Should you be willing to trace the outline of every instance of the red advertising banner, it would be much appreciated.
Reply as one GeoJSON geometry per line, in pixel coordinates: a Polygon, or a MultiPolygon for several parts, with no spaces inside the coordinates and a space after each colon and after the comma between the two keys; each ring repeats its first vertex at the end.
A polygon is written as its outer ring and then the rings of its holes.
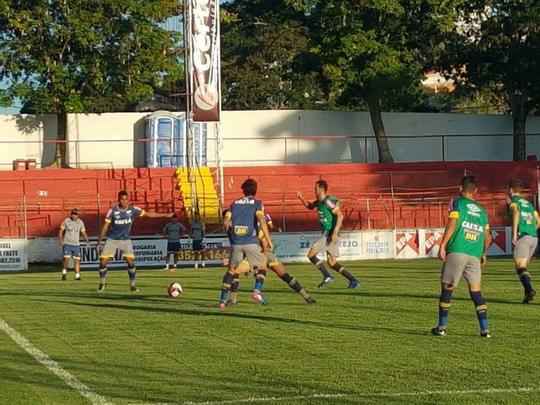
{"type": "Polygon", "coordinates": [[[410,259],[419,257],[419,245],[418,230],[412,230],[410,231],[406,230],[401,231],[396,231],[396,258],[403,258],[410,259]]]}

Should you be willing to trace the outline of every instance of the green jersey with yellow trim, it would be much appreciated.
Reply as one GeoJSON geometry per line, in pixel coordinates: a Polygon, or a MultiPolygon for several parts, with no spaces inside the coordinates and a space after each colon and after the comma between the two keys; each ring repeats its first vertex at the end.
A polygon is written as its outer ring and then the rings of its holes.
{"type": "Polygon", "coordinates": [[[327,196],[321,201],[316,201],[313,206],[317,209],[319,217],[319,222],[324,233],[329,235],[333,232],[336,226],[337,220],[337,215],[333,211],[338,207],[340,202],[336,197],[332,196],[327,196]]]}
{"type": "Polygon", "coordinates": [[[489,230],[489,226],[487,214],[483,206],[473,200],[460,196],[452,201],[451,205],[449,218],[457,220],[456,228],[448,243],[447,248],[447,253],[460,253],[479,258],[484,254],[485,231],[489,230]]]}
{"type": "Polygon", "coordinates": [[[518,237],[522,237],[527,235],[537,237],[537,226],[536,211],[532,203],[526,199],[520,196],[513,196],[511,199],[510,207],[518,210],[519,214],[518,231],[518,237]]]}

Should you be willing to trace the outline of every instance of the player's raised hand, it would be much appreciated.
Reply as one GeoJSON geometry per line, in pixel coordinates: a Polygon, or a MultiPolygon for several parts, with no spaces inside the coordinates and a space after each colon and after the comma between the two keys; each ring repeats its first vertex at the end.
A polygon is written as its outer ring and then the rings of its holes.
{"type": "Polygon", "coordinates": [[[302,192],[298,191],[300,192],[297,192],[297,198],[301,200],[302,201],[304,201],[304,197],[302,192]]]}

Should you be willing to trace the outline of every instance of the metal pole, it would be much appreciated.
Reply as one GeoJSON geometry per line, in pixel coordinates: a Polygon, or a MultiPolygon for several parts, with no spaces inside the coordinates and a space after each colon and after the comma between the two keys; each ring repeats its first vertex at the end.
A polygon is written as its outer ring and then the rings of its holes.
{"type": "Polygon", "coordinates": [[[372,229],[371,228],[371,224],[370,209],[370,200],[368,199],[366,199],[367,211],[367,216],[368,216],[367,220],[368,224],[368,230],[372,229]]]}
{"type": "MultiPolygon", "coordinates": [[[[28,252],[29,251],[28,246],[28,227],[27,206],[26,193],[27,192],[23,191],[23,206],[24,238],[24,254],[25,258],[24,269],[26,271],[28,271],[29,267],[28,252]]],[[[24,184],[24,180],[23,183],[23,190],[25,190],[24,184]]]]}
{"type": "Polygon", "coordinates": [[[366,136],[364,136],[364,145],[365,163],[367,164],[369,160],[368,159],[368,137],[366,136]]]}
{"type": "Polygon", "coordinates": [[[395,230],[396,228],[396,221],[395,202],[394,188],[393,181],[393,177],[391,172],[390,174],[390,180],[391,190],[392,202],[393,220],[393,226],[395,230]]]}
{"type": "Polygon", "coordinates": [[[442,142],[442,161],[444,162],[446,161],[445,144],[445,137],[443,134],[441,138],[442,142]]]}

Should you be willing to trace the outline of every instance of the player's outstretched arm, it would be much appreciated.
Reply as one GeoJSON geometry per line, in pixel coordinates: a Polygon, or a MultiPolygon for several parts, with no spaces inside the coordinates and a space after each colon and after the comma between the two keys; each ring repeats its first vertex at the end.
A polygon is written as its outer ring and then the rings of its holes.
{"type": "Polygon", "coordinates": [[[538,212],[538,211],[535,210],[534,215],[535,216],[537,229],[540,229],[540,216],[538,212]]]}
{"type": "Polygon", "coordinates": [[[63,239],[64,229],[64,225],[63,223],[60,227],[58,236],[59,242],[62,247],[63,244],[63,239]]]}
{"type": "Polygon", "coordinates": [[[305,208],[310,209],[310,210],[314,208],[314,204],[313,203],[306,200],[301,192],[298,192],[297,195],[298,199],[301,201],[305,208]]]}
{"type": "Polygon", "coordinates": [[[144,211],[144,215],[141,215],[148,218],[172,218],[174,215],[174,213],[160,213],[144,211]]]}

